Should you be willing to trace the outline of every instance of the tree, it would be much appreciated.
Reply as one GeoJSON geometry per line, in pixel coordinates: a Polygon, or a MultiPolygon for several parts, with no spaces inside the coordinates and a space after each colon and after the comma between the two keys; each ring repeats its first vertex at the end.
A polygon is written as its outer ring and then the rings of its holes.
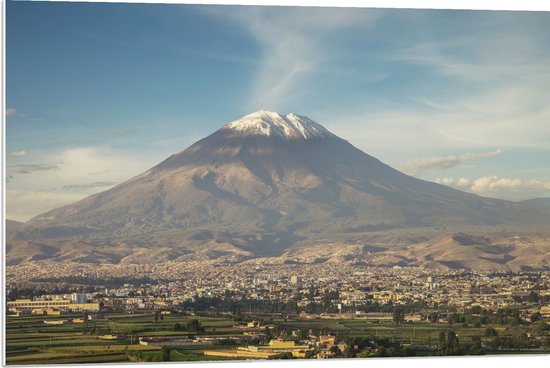
{"type": "Polygon", "coordinates": [[[489,327],[485,329],[485,337],[496,337],[498,336],[498,332],[493,328],[489,327]]]}
{"type": "Polygon", "coordinates": [[[355,355],[353,349],[349,346],[347,346],[343,352],[343,357],[346,358],[353,358],[355,355]]]}
{"type": "Polygon", "coordinates": [[[471,340],[472,340],[472,344],[474,348],[479,349],[481,349],[482,345],[481,337],[477,336],[473,336],[471,340]]]}
{"type": "Polygon", "coordinates": [[[166,346],[163,346],[160,351],[160,361],[169,361],[170,359],[170,348],[166,346]]]}
{"type": "Polygon", "coordinates": [[[455,332],[451,330],[441,331],[439,335],[439,340],[441,352],[444,355],[452,355],[461,354],[462,352],[460,348],[459,341],[457,336],[455,332]]]}
{"type": "Polygon", "coordinates": [[[284,339],[288,339],[290,337],[290,333],[289,330],[282,328],[281,328],[279,337],[283,338],[284,339]]]}
{"type": "Polygon", "coordinates": [[[542,314],[539,312],[535,312],[537,313],[533,313],[530,318],[530,321],[533,323],[542,319],[542,314]]]}
{"type": "Polygon", "coordinates": [[[298,334],[298,338],[301,340],[306,340],[308,337],[309,333],[308,329],[304,328],[303,328],[299,330],[298,334]]]}
{"type": "Polygon", "coordinates": [[[329,350],[330,352],[334,354],[335,357],[342,357],[343,355],[341,351],[338,346],[332,346],[329,350]]]}
{"type": "Polygon", "coordinates": [[[445,345],[446,343],[446,335],[445,331],[441,331],[439,334],[439,343],[442,349],[445,345]]]}
{"type": "Polygon", "coordinates": [[[528,296],[528,301],[532,303],[538,303],[540,299],[539,295],[533,291],[531,291],[528,296]]]}
{"type": "Polygon", "coordinates": [[[289,334],[289,333],[286,329],[282,327],[280,323],[276,323],[274,326],[273,333],[275,337],[282,337],[284,338],[288,336],[289,334]]]}
{"type": "Polygon", "coordinates": [[[184,330],[182,325],[181,324],[176,322],[174,325],[173,330],[176,331],[182,331],[184,330]]]}
{"type": "Polygon", "coordinates": [[[377,357],[387,357],[391,356],[391,353],[389,352],[389,348],[384,347],[386,346],[380,346],[382,347],[378,347],[372,356],[377,357]]]}
{"type": "Polygon", "coordinates": [[[187,331],[191,332],[192,333],[196,333],[203,332],[204,330],[199,320],[195,319],[194,319],[187,321],[187,331]]]}
{"type": "Polygon", "coordinates": [[[159,313],[157,310],[154,315],[154,321],[157,322],[158,322],[159,318],[159,313]]]}
{"type": "Polygon", "coordinates": [[[273,338],[273,335],[270,328],[267,326],[266,325],[264,329],[265,337],[265,341],[268,342],[273,338]]]}
{"type": "Polygon", "coordinates": [[[547,323],[543,321],[541,321],[538,325],[538,330],[541,334],[545,334],[546,331],[550,331],[550,325],[547,323]]]}
{"type": "Polygon", "coordinates": [[[459,342],[458,337],[457,337],[455,332],[451,330],[449,331],[447,331],[447,339],[446,343],[448,348],[450,349],[454,349],[458,348],[459,342]]]}
{"type": "Polygon", "coordinates": [[[142,353],[139,351],[128,351],[127,350],[126,355],[129,361],[134,362],[141,362],[145,361],[145,360],[142,353]]]}
{"type": "Polygon", "coordinates": [[[405,321],[405,312],[400,308],[394,308],[393,313],[393,322],[396,324],[404,323],[405,321]]]}
{"type": "Polygon", "coordinates": [[[292,359],[293,357],[292,353],[290,352],[285,352],[283,353],[279,354],[277,358],[280,359],[292,359]]]}
{"type": "Polygon", "coordinates": [[[481,314],[482,310],[481,306],[477,305],[478,306],[474,306],[470,309],[470,313],[475,314],[481,314]]]}
{"type": "Polygon", "coordinates": [[[233,316],[240,315],[241,310],[239,305],[232,303],[230,307],[230,312],[231,312],[233,316]]]}

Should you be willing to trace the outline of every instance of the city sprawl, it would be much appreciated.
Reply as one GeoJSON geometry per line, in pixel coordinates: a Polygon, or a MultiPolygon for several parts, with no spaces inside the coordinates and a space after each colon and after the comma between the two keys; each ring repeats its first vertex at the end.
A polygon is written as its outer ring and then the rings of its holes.
{"type": "Polygon", "coordinates": [[[547,352],[550,348],[550,272],[499,273],[462,270],[439,271],[397,266],[388,268],[331,264],[303,264],[273,261],[268,258],[236,262],[230,258],[181,262],[166,262],[154,265],[100,265],[38,261],[8,267],[8,363],[31,363],[45,353],[52,362],[119,361],[309,358],[484,354],[498,352],[547,352]],[[21,339],[35,343],[26,346],[21,339]]]}

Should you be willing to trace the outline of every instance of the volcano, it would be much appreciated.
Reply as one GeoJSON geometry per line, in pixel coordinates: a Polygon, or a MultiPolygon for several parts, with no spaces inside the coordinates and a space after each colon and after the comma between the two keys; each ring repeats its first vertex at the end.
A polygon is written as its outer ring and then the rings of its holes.
{"type": "Polygon", "coordinates": [[[171,156],[147,171],[117,186],[74,203],[42,214],[9,232],[7,239],[7,259],[10,264],[39,259],[74,260],[84,262],[143,262],[176,259],[193,253],[208,251],[210,256],[234,255],[242,257],[278,256],[295,249],[314,249],[316,244],[371,244],[382,239],[386,244],[422,241],[437,233],[540,232],[550,228],[550,212],[546,208],[477,196],[403,174],[363,152],[307,117],[294,114],[283,115],[262,110],[233,121],[179,153],[171,156]]]}

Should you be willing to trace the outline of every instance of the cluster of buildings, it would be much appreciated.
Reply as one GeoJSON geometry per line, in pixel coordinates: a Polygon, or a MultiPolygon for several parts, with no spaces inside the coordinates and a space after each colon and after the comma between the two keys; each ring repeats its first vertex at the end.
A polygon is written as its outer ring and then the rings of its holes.
{"type": "Polygon", "coordinates": [[[101,302],[88,302],[86,294],[74,293],[69,295],[55,295],[43,296],[34,300],[28,299],[15,299],[17,300],[7,302],[7,314],[17,316],[23,314],[36,314],[59,315],[63,312],[99,312],[101,307],[101,302]]]}
{"type": "MultiPolygon", "coordinates": [[[[547,313],[548,306],[540,303],[528,303],[529,295],[535,293],[539,298],[547,300],[550,295],[550,272],[528,273],[488,273],[459,270],[453,271],[437,271],[414,267],[396,267],[391,268],[356,266],[326,263],[320,264],[300,264],[270,263],[264,258],[237,263],[209,260],[183,263],[167,262],[164,267],[148,265],[129,265],[122,270],[118,265],[99,265],[91,270],[85,265],[72,265],[78,269],[73,271],[70,264],[65,265],[59,276],[53,267],[47,275],[60,278],[55,285],[62,285],[62,275],[70,270],[80,277],[94,280],[98,289],[95,293],[43,297],[38,300],[17,300],[8,302],[8,309],[21,312],[48,308],[72,310],[95,311],[101,308],[116,310],[166,310],[179,309],[184,304],[206,298],[217,299],[232,302],[250,301],[295,303],[297,310],[312,312],[310,306],[319,306],[331,312],[347,313],[359,316],[364,307],[372,304],[402,306],[421,304],[427,307],[451,307],[458,311],[474,306],[490,309],[513,306],[528,309],[539,308],[541,313],[547,313]],[[127,280],[125,284],[114,285],[108,280],[114,278],[127,280]],[[149,280],[145,283],[133,280],[145,277],[149,280]]],[[[12,283],[23,278],[22,272],[27,270],[27,265],[20,269],[10,269],[8,278],[12,283]]],[[[37,263],[36,273],[40,274],[43,264],[37,263]]],[[[39,283],[35,277],[34,285],[47,285],[47,280],[39,283]]],[[[81,287],[86,286],[68,283],[64,286],[81,287]]]]}
{"type": "Polygon", "coordinates": [[[295,358],[317,358],[321,359],[334,357],[337,351],[344,352],[348,345],[342,341],[338,341],[336,336],[332,335],[315,335],[310,332],[307,339],[303,340],[297,340],[274,339],[270,340],[268,345],[256,345],[240,346],[234,349],[225,349],[205,350],[203,354],[211,356],[257,359],[271,359],[279,357],[283,354],[287,354],[295,358]]]}

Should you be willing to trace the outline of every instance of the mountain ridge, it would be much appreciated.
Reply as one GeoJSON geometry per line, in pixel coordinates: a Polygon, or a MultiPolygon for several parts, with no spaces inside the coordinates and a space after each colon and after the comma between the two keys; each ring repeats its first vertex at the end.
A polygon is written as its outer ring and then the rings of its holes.
{"type": "Polygon", "coordinates": [[[550,207],[550,198],[533,198],[535,199],[531,199],[520,201],[520,203],[526,204],[539,206],[550,207]]]}

